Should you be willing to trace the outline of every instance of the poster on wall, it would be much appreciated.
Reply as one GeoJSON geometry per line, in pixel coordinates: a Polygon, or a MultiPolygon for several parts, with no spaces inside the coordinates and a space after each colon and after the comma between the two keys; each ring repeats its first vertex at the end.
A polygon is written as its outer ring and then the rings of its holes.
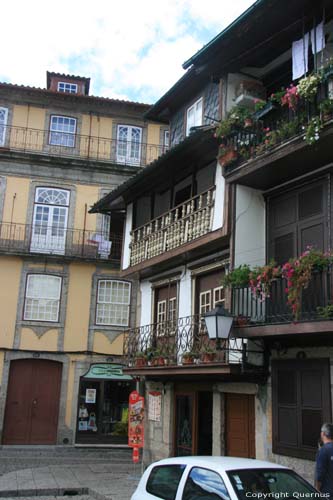
{"type": "Polygon", "coordinates": [[[148,395],[148,420],[160,422],[161,418],[161,392],[155,391],[151,391],[148,395]]]}
{"type": "Polygon", "coordinates": [[[79,421],[79,423],[78,430],[81,431],[86,431],[88,430],[87,425],[87,421],[79,421]]]}
{"type": "Polygon", "coordinates": [[[129,397],[129,409],[128,432],[128,446],[135,448],[142,448],[144,444],[144,398],[136,391],[132,391],[129,397]]]}
{"type": "Polygon", "coordinates": [[[88,388],[86,390],[85,399],[85,403],[92,403],[92,404],[96,403],[96,389],[88,388]]]}

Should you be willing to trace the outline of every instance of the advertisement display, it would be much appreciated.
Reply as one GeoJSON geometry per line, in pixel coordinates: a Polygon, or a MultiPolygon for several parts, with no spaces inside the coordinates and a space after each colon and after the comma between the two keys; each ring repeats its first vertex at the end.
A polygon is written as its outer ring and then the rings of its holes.
{"type": "Polygon", "coordinates": [[[130,392],[129,401],[129,408],[128,431],[128,445],[133,448],[142,448],[144,444],[144,398],[136,391],[130,392]]]}

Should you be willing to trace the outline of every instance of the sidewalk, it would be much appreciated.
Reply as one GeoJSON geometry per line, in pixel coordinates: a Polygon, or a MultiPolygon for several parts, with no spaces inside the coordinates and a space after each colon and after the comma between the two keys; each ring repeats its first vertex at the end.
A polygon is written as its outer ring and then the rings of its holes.
{"type": "Polygon", "coordinates": [[[0,497],[22,499],[38,496],[39,500],[60,497],[64,499],[74,498],[82,500],[94,499],[101,500],[129,500],[141,475],[141,465],[132,465],[130,450],[104,450],[60,449],[56,447],[35,447],[13,449],[16,447],[1,447],[0,452],[0,460],[1,468],[10,467],[11,471],[3,474],[0,478],[0,497]]]}

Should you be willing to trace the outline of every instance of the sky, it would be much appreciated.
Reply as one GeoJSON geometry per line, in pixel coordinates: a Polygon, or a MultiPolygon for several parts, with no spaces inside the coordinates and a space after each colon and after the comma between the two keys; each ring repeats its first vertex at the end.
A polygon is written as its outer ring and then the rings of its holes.
{"type": "Polygon", "coordinates": [[[184,73],[182,63],[193,55],[251,5],[255,0],[63,0],[10,0],[2,3],[2,31],[0,81],[46,88],[46,70],[83,76],[91,78],[90,95],[150,103],[156,102],[184,73]]]}

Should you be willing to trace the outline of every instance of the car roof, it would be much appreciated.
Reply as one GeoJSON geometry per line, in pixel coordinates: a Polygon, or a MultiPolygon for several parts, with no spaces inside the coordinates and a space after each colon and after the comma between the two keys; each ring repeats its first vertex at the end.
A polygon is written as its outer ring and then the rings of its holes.
{"type": "Polygon", "coordinates": [[[181,457],[173,457],[161,460],[152,464],[150,466],[175,464],[194,465],[205,467],[213,467],[215,470],[224,471],[239,469],[270,468],[288,469],[288,468],[275,463],[253,459],[245,458],[215,456],[185,456],[181,457]]]}

